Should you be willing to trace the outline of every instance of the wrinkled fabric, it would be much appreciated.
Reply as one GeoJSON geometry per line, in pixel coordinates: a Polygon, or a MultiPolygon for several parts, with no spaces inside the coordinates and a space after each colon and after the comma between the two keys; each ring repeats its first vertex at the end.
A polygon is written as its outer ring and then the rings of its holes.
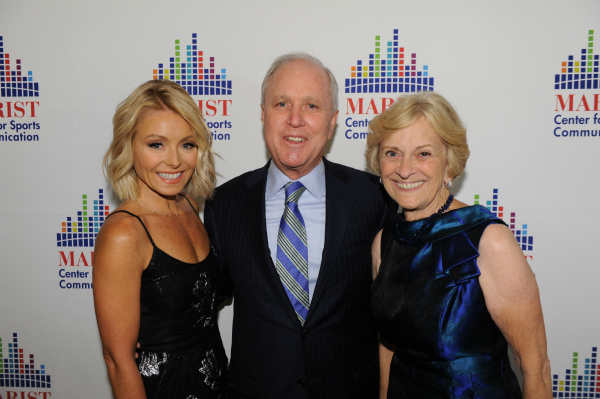
{"type": "MultiPolygon", "coordinates": [[[[390,369],[388,398],[419,398],[494,399],[522,397],[516,377],[510,368],[507,343],[488,312],[478,278],[480,272],[477,263],[479,241],[487,225],[503,222],[482,206],[472,206],[447,212],[434,220],[431,227],[414,245],[404,245],[393,237],[394,231],[384,230],[382,242],[382,260],[378,275],[372,285],[372,314],[377,327],[384,340],[396,346],[390,369]]],[[[406,222],[400,214],[396,228],[405,237],[413,237],[424,221],[406,222]]]]}

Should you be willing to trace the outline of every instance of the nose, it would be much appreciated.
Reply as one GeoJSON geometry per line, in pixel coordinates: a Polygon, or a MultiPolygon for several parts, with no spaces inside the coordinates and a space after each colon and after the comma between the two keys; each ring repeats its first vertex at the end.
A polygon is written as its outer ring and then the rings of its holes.
{"type": "Polygon", "coordinates": [[[416,172],[416,168],[414,166],[412,157],[408,156],[404,157],[402,157],[398,165],[397,166],[396,171],[401,178],[403,179],[407,179],[413,174],[416,172]]]}
{"type": "Polygon", "coordinates": [[[167,155],[165,160],[165,164],[170,167],[174,168],[174,169],[180,166],[182,162],[181,161],[179,150],[177,147],[170,147],[167,152],[167,155]]]}
{"type": "Polygon", "coordinates": [[[288,123],[291,126],[295,128],[300,127],[304,125],[302,110],[301,106],[297,105],[293,105],[290,110],[289,114],[288,123]]]}

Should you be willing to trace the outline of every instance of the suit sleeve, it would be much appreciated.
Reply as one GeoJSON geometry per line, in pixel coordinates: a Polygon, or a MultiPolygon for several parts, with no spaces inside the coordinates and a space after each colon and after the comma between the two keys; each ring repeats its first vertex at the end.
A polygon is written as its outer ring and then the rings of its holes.
{"type": "Polygon", "coordinates": [[[210,200],[206,202],[204,212],[204,223],[212,244],[216,252],[220,267],[220,276],[219,280],[218,297],[217,301],[220,306],[225,301],[233,297],[233,284],[226,262],[226,256],[221,250],[221,248],[216,220],[217,215],[214,200],[210,200]]]}

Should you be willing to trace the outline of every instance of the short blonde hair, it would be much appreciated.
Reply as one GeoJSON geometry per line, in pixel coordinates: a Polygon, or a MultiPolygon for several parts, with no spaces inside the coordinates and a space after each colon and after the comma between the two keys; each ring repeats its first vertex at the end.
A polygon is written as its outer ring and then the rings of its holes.
{"type": "Polygon", "coordinates": [[[449,102],[442,96],[433,92],[424,91],[397,99],[385,112],[376,116],[369,124],[369,132],[365,154],[368,166],[376,173],[380,175],[379,154],[380,145],[398,131],[411,125],[423,117],[437,133],[446,147],[448,172],[452,179],[459,177],[464,171],[470,152],[468,147],[465,128],[456,112],[449,102]]]}
{"type": "Polygon", "coordinates": [[[189,125],[192,131],[194,143],[198,146],[198,157],[195,169],[190,180],[187,184],[185,190],[195,197],[211,198],[216,182],[216,176],[214,162],[214,153],[211,148],[212,138],[211,133],[198,106],[184,89],[176,83],[166,80],[151,80],[138,87],[129,97],[119,104],[113,119],[113,139],[103,161],[104,174],[121,200],[136,200],[139,194],[139,187],[134,165],[133,141],[140,123],[145,116],[154,111],[169,110],[174,112],[183,118],[189,125]]]}

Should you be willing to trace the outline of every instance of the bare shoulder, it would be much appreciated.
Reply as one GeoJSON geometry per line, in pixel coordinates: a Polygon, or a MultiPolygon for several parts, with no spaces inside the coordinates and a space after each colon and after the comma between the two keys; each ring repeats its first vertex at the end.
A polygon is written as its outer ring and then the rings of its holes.
{"type": "Polygon", "coordinates": [[[120,260],[128,258],[133,254],[137,255],[137,258],[145,258],[138,255],[151,245],[144,228],[138,219],[128,214],[119,212],[112,215],[105,221],[98,234],[95,247],[95,260],[94,264],[101,267],[106,264],[114,264],[116,259],[120,260]]]}
{"type": "Polygon", "coordinates": [[[491,224],[485,229],[480,241],[479,248],[482,255],[498,255],[516,252],[522,256],[522,252],[513,234],[509,228],[502,224],[491,224]]]}
{"type": "Polygon", "coordinates": [[[179,194],[183,197],[185,197],[184,200],[184,202],[186,198],[189,201],[193,208],[196,214],[197,213],[199,212],[199,206],[196,200],[192,195],[188,193],[183,192],[179,194]]]}
{"type": "Polygon", "coordinates": [[[507,226],[499,224],[492,224],[486,228],[481,238],[479,246],[480,258],[478,263],[482,272],[482,277],[490,273],[494,276],[498,277],[502,276],[512,281],[516,278],[533,275],[531,269],[524,256],[522,251],[513,234],[507,226]]]}

